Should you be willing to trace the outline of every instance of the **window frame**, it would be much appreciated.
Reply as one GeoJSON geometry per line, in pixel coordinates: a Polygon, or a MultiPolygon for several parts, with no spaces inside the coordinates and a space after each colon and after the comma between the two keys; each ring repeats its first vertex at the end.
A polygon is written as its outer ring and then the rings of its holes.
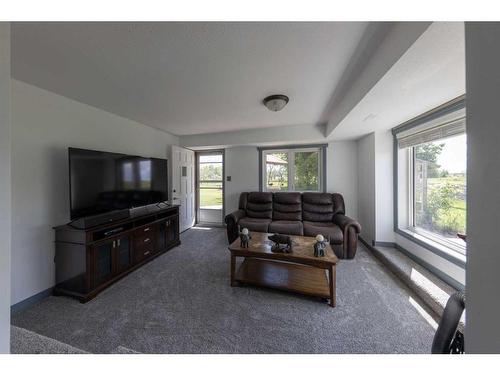
{"type": "Polygon", "coordinates": [[[394,208],[394,229],[395,233],[417,244],[460,267],[465,268],[466,260],[466,245],[463,248],[458,245],[445,240],[445,238],[426,230],[414,226],[414,188],[415,176],[414,147],[409,147],[405,154],[407,160],[399,160],[400,150],[398,146],[398,134],[437,120],[447,115],[452,115],[455,113],[465,112],[465,94],[455,99],[404,123],[392,129],[393,139],[393,158],[394,208]],[[400,178],[405,178],[407,186],[405,190],[407,195],[405,199],[406,209],[406,217],[401,217],[399,212],[400,206],[399,188],[400,178]],[[400,162],[406,163],[407,171],[406,177],[400,177],[399,172],[399,166],[400,162]]]}
{"type": "Polygon", "coordinates": [[[272,147],[259,147],[259,190],[262,192],[275,191],[267,189],[266,172],[267,170],[266,155],[278,152],[288,153],[288,189],[279,191],[286,192],[326,192],[326,150],[327,144],[315,144],[313,145],[295,145],[272,147]],[[298,152],[319,152],[318,163],[318,190],[296,190],[294,181],[295,177],[295,168],[294,155],[298,152]]]}

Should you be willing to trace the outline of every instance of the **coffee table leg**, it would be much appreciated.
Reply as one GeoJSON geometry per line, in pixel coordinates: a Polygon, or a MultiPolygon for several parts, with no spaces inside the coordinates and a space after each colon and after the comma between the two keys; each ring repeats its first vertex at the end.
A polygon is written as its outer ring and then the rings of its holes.
{"type": "Polygon", "coordinates": [[[231,253],[231,268],[230,272],[231,276],[231,286],[234,287],[235,285],[235,262],[236,264],[235,260],[236,256],[231,253]]]}
{"type": "Polygon", "coordinates": [[[335,265],[334,265],[329,268],[329,276],[330,296],[330,306],[335,308],[336,304],[336,269],[335,265]]]}

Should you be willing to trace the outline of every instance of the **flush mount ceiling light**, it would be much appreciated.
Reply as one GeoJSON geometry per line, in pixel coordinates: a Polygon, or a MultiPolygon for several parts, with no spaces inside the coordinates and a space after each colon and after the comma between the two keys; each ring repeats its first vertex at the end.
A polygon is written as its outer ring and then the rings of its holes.
{"type": "Polygon", "coordinates": [[[280,95],[273,95],[266,97],[263,101],[264,105],[271,111],[275,111],[276,112],[282,110],[286,105],[288,103],[289,99],[286,95],[280,95]]]}

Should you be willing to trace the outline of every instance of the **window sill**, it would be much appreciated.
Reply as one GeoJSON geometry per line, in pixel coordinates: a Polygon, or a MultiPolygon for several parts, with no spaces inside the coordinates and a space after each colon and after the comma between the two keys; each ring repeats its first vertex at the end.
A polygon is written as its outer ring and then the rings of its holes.
{"type": "Polygon", "coordinates": [[[423,247],[437,255],[449,261],[462,268],[465,268],[466,262],[466,256],[438,242],[428,238],[410,230],[406,229],[401,229],[396,229],[396,233],[423,247]]]}

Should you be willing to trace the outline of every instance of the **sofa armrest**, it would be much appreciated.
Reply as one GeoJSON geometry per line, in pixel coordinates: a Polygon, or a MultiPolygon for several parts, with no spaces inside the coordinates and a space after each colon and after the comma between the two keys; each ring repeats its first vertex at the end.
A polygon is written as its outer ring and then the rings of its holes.
{"type": "Polygon", "coordinates": [[[349,227],[353,227],[357,235],[361,232],[361,226],[357,221],[342,214],[338,214],[333,217],[333,222],[336,224],[344,231],[349,227]]]}
{"type": "Polygon", "coordinates": [[[334,216],[333,221],[336,224],[340,227],[343,233],[343,251],[342,258],[349,259],[354,258],[357,249],[357,245],[358,235],[361,230],[361,225],[357,221],[342,214],[338,214],[334,216]]]}
{"type": "Polygon", "coordinates": [[[229,244],[230,244],[239,237],[239,232],[238,223],[240,219],[246,216],[246,214],[244,210],[239,209],[239,210],[233,212],[227,215],[226,214],[225,220],[227,232],[227,235],[229,244]]]}
{"type": "Polygon", "coordinates": [[[235,224],[237,224],[240,219],[246,216],[245,210],[239,209],[225,216],[225,223],[229,225],[232,221],[235,224]]]}

